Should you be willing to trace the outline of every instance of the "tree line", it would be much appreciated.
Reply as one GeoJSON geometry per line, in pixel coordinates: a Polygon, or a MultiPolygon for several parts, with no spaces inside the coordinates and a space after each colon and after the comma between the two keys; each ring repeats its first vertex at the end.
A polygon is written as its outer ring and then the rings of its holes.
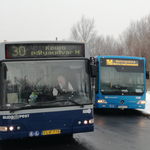
{"type": "MultiPolygon", "coordinates": [[[[125,29],[123,33],[121,33],[118,39],[116,39],[112,36],[109,35],[105,37],[102,35],[98,35],[96,30],[95,27],[95,21],[94,19],[90,19],[83,16],[81,18],[77,23],[73,25],[71,29],[70,40],[76,41],[80,41],[84,40],[88,44],[91,56],[104,55],[119,55],[130,56],[145,57],[146,59],[146,70],[150,70],[150,14],[137,21],[132,21],[129,26],[125,29]]],[[[147,84],[150,85],[150,83],[147,84]]]]}

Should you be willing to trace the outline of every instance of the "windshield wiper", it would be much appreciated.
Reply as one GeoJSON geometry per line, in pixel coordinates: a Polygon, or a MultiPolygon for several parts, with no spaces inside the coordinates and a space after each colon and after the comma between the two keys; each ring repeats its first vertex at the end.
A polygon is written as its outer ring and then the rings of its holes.
{"type": "Polygon", "coordinates": [[[67,102],[65,101],[71,102],[81,107],[82,108],[85,106],[83,104],[79,104],[79,103],[73,100],[67,99],[63,100],[60,100],[50,101],[54,103],[57,102],[67,102]]]}
{"type": "Polygon", "coordinates": [[[35,105],[30,105],[28,104],[22,107],[16,108],[11,109],[13,108],[9,109],[9,111],[10,113],[14,113],[15,111],[22,110],[29,108],[39,108],[41,106],[35,105]]]}
{"type": "Polygon", "coordinates": [[[128,93],[133,93],[137,95],[142,95],[144,93],[138,93],[134,91],[132,91],[128,93]]]}
{"type": "Polygon", "coordinates": [[[73,103],[81,107],[82,108],[85,106],[82,104],[80,104],[73,100],[68,100],[68,101],[73,103]]]}
{"type": "MultiPolygon", "coordinates": [[[[9,110],[10,113],[14,113],[15,111],[27,109],[34,108],[41,108],[41,103],[42,104],[45,103],[43,104],[47,104],[47,102],[46,102],[40,102],[36,104],[40,104],[40,105],[32,105],[28,104],[22,107],[10,109],[9,110]]],[[[67,100],[57,100],[48,102],[49,103],[63,102],[68,102],[66,101],[71,102],[77,105],[78,107],[79,105],[82,109],[84,106],[83,104],[78,104],[80,103],[76,102],[73,100],[65,99],[67,100]]],[[[44,107],[43,105],[42,107],[44,107]]]]}
{"type": "Polygon", "coordinates": [[[116,85],[110,85],[110,88],[115,89],[127,89],[127,87],[126,86],[116,85]]]}

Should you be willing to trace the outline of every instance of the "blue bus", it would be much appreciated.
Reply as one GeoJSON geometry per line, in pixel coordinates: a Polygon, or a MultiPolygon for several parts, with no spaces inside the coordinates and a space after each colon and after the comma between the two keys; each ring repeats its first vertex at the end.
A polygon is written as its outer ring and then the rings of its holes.
{"type": "Polygon", "coordinates": [[[4,42],[0,43],[0,115],[0,140],[32,137],[36,137],[58,135],[65,135],[70,137],[75,133],[94,131],[93,106],[91,98],[91,64],[86,44],[82,42],[44,41],[32,41],[26,42],[4,42]],[[64,87],[59,85],[64,82],[64,87]]]}
{"type": "Polygon", "coordinates": [[[145,108],[146,100],[146,78],[149,79],[149,73],[146,69],[146,62],[145,58],[141,57],[121,56],[97,56],[98,64],[98,71],[95,83],[95,108],[104,108],[135,109],[143,109],[145,108]]]}

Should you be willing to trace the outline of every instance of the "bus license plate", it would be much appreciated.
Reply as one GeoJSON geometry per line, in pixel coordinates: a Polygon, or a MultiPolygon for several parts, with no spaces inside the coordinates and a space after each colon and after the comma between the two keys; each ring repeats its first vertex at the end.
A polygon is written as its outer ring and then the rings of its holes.
{"type": "Polygon", "coordinates": [[[50,135],[57,134],[61,134],[61,130],[59,129],[55,129],[57,130],[47,130],[43,131],[43,135],[50,135]]]}
{"type": "Polygon", "coordinates": [[[128,108],[128,106],[118,106],[118,108],[128,108]]]}

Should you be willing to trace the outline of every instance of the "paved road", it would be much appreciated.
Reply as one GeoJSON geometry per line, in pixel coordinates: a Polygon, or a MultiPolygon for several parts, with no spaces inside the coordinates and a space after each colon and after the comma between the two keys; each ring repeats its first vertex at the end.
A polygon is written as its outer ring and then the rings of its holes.
{"type": "Polygon", "coordinates": [[[149,150],[150,148],[150,120],[148,115],[144,114],[141,112],[134,110],[124,110],[126,111],[118,110],[111,110],[107,109],[109,110],[102,110],[95,113],[95,129],[93,133],[86,133],[86,136],[82,134],[74,136],[81,142],[79,143],[85,143],[86,140],[86,142],[85,146],[91,150],[149,150]]]}
{"type": "Polygon", "coordinates": [[[0,144],[1,149],[5,150],[50,150],[48,149],[55,150],[149,150],[150,146],[150,119],[148,115],[142,113],[142,112],[134,110],[110,110],[109,109],[105,110],[95,111],[95,128],[94,132],[75,134],[73,139],[68,139],[63,137],[59,138],[57,137],[43,138],[39,138],[23,140],[7,141],[4,142],[0,144]]]}

